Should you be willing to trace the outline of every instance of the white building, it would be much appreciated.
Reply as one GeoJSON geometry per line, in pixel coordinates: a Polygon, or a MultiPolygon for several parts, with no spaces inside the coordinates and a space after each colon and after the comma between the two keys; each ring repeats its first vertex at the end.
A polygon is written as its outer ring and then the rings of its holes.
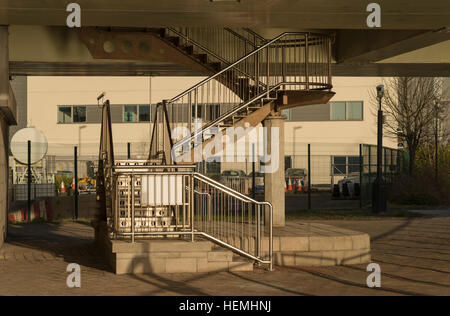
{"type": "MultiPolygon", "coordinates": [[[[146,158],[148,153],[152,123],[150,104],[154,105],[164,99],[170,99],[201,80],[201,77],[155,77],[151,79],[147,77],[28,77],[25,90],[21,84],[21,92],[27,94],[23,98],[27,104],[26,122],[27,127],[34,127],[46,134],[49,144],[48,155],[55,156],[57,170],[71,169],[73,154],[73,147],[77,146],[80,160],[96,161],[98,154],[101,114],[96,99],[101,92],[105,92],[112,105],[113,134],[116,157],[127,157],[127,143],[131,143],[132,158],[146,158]]],[[[359,161],[359,144],[376,144],[376,115],[369,92],[382,82],[380,77],[335,77],[333,90],[336,94],[330,103],[296,108],[284,111],[287,118],[285,125],[285,145],[286,167],[306,168],[307,143],[311,144],[312,162],[312,177],[318,182],[329,183],[332,173],[351,173],[359,161]],[[337,164],[339,170],[333,172],[333,164],[337,164]]],[[[241,169],[248,173],[251,169],[251,163],[231,164],[222,163],[215,169],[241,169]]],[[[396,148],[398,140],[385,138],[383,143],[387,147],[396,148]]],[[[80,173],[85,175],[86,169],[80,165],[80,173]]]]}

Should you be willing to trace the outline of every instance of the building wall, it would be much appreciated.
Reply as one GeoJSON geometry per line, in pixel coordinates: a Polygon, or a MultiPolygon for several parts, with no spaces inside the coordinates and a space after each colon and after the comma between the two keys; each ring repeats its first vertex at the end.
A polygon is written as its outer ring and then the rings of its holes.
{"type": "MultiPolygon", "coordinates": [[[[95,105],[97,97],[102,92],[106,92],[106,98],[113,104],[145,104],[161,102],[162,100],[171,98],[182,92],[202,79],[197,77],[179,78],[172,78],[160,77],[152,79],[152,92],[150,97],[150,79],[146,77],[28,77],[28,125],[42,131],[47,137],[49,144],[49,155],[64,156],[70,156],[73,152],[73,146],[79,146],[79,156],[94,157],[98,155],[98,150],[100,134],[100,124],[57,124],[57,105],[95,105]]],[[[118,123],[113,125],[113,137],[115,144],[115,155],[126,155],[128,142],[135,143],[148,143],[150,139],[151,123],[118,123]]]]}
{"type": "MultiPolygon", "coordinates": [[[[57,124],[57,106],[62,105],[96,105],[96,98],[103,90],[112,104],[155,104],[163,100],[172,98],[204,78],[197,77],[193,78],[154,77],[152,81],[151,97],[149,77],[28,77],[28,125],[38,128],[47,136],[49,143],[49,154],[68,158],[68,166],[73,155],[73,146],[78,145],[80,157],[90,157],[94,159],[98,153],[98,143],[100,135],[100,124],[57,124]]],[[[332,155],[359,156],[359,144],[376,144],[376,117],[370,93],[381,82],[381,78],[369,77],[371,78],[336,77],[333,90],[337,93],[331,101],[363,101],[363,119],[358,121],[330,121],[330,105],[314,105],[295,109],[296,113],[285,124],[285,156],[292,156],[292,168],[304,168],[306,163],[307,143],[311,144],[312,155],[317,156],[317,169],[323,175],[330,172],[332,155]]],[[[126,156],[128,142],[132,142],[132,152],[147,153],[150,137],[151,123],[113,123],[113,135],[116,156],[126,156]]],[[[222,163],[221,170],[238,169],[251,172],[251,151],[247,145],[246,157],[241,157],[239,163],[222,163]]],[[[396,147],[398,141],[386,137],[383,144],[388,147],[396,147]]]]}

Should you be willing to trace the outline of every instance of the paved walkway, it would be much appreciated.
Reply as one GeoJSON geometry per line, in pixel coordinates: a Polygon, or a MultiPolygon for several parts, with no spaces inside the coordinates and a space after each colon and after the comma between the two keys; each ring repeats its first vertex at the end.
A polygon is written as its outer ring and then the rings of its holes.
{"type": "Polygon", "coordinates": [[[372,261],[380,264],[382,272],[382,289],[369,289],[366,285],[367,272],[364,265],[311,268],[291,268],[277,267],[273,273],[258,269],[251,273],[234,273],[155,275],[131,275],[117,276],[110,271],[93,242],[93,231],[87,224],[71,223],[60,225],[40,223],[22,226],[10,226],[10,239],[0,250],[0,295],[236,295],[419,295],[450,295],[450,217],[436,217],[407,220],[334,221],[315,221],[350,229],[369,233],[372,239],[372,261]],[[66,286],[67,264],[74,262],[81,265],[81,289],[70,289],[66,286]]]}

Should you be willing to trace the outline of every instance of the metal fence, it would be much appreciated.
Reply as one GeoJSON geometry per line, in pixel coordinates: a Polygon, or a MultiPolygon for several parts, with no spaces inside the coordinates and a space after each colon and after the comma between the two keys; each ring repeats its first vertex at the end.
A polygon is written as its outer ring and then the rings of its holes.
{"type": "MultiPolygon", "coordinates": [[[[376,178],[377,174],[377,145],[367,145],[361,145],[361,169],[360,173],[361,193],[360,199],[361,203],[361,207],[371,205],[372,199],[372,185],[376,178]]],[[[384,147],[382,154],[382,173],[385,183],[392,184],[395,179],[395,176],[407,169],[408,160],[406,151],[387,148],[384,147]]]]}

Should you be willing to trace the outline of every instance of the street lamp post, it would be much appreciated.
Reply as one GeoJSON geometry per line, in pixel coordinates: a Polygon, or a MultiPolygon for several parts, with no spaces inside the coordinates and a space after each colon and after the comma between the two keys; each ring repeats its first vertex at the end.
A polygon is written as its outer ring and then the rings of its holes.
{"type": "Polygon", "coordinates": [[[383,145],[382,141],[383,135],[383,122],[382,99],[384,96],[384,86],[380,84],[377,88],[377,99],[379,103],[378,116],[377,146],[377,175],[373,185],[372,205],[372,209],[374,213],[386,212],[386,193],[384,181],[382,175],[382,159],[383,145]]]}

